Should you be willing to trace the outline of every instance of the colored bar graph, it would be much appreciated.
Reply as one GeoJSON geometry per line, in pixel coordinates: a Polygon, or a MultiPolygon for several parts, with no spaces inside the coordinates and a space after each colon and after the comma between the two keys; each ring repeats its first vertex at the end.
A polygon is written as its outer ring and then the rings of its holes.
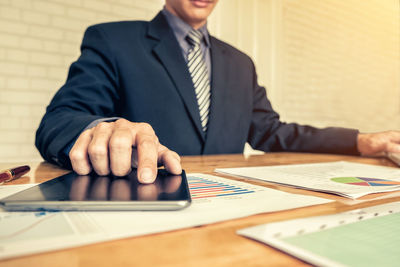
{"type": "Polygon", "coordinates": [[[243,194],[254,193],[254,191],[236,186],[218,182],[210,180],[204,178],[189,176],[188,178],[189,188],[191,193],[192,199],[208,198],[213,197],[218,197],[238,195],[243,194]]]}

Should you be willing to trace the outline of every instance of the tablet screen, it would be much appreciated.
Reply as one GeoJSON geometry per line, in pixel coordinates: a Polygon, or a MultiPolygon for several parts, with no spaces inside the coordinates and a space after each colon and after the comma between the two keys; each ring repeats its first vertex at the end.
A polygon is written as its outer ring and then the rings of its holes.
{"type": "Polygon", "coordinates": [[[151,184],[142,184],[138,182],[136,169],[128,175],[123,177],[117,177],[112,175],[106,176],[99,176],[94,173],[89,175],[81,176],[73,172],[51,180],[18,193],[2,200],[3,203],[9,202],[50,201],[119,201],[171,201],[190,200],[190,195],[184,170],[181,175],[172,175],[160,168],[155,182],[151,184]]]}

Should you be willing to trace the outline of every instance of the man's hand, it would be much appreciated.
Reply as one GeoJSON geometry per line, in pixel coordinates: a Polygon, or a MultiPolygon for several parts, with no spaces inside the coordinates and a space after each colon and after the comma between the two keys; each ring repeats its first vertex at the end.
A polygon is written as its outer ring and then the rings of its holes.
{"type": "Polygon", "coordinates": [[[180,174],[182,170],[181,168],[179,155],[160,144],[154,131],[150,125],[146,123],[134,123],[124,119],[120,119],[114,122],[101,122],[96,127],[83,131],[76,141],[69,154],[73,170],[81,175],[86,175],[90,173],[93,168],[96,173],[100,175],[107,175],[111,172],[117,176],[126,176],[131,170],[132,164],[134,164],[134,154],[137,154],[137,158],[138,178],[141,183],[153,183],[156,177],[158,163],[164,165],[167,170],[173,174],[180,174]]]}
{"type": "Polygon", "coordinates": [[[387,132],[371,133],[360,133],[357,138],[357,148],[361,155],[368,156],[376,156],[383,155],[390,152],[395,153],[400,153],[400,131],[385,131],[387,132]]]}

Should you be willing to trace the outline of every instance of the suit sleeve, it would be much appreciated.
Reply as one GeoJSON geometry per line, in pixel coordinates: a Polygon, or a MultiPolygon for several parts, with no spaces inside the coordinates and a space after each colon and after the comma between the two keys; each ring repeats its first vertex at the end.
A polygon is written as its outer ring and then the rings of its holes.
{"type": "Polygon", "coordinates": [[[49,105],[36,133],[36,139],[35,144],[44,159],[51,162],[67,167],[70,165],[67,155],[63,152],[91,122],[106,117],[116,117],[116,108],[119,97],[118,92],[118,73],[113,54],[108,44],[106,34],[98,27],[94,26],[88,28],[85,33],[81,47],[81,55],[78,60],[71,65],[66,83],[55,95],[49,105]]]}
{"type": "Polygon", "coordinates": [[[357,140],[358,130],[338,127],[316,128],[311,126],[301,125],[294,123],[286,123],[281,121],[278,113],[274,111],[267,97],[265,88],[259,86],[257,82],[257,76],[253,64],[253,106],[252,119],[249,134],[248,141],[253,148],[268,152],[277,151],[305,152],[359,155],[357,148],[357,140]]]}

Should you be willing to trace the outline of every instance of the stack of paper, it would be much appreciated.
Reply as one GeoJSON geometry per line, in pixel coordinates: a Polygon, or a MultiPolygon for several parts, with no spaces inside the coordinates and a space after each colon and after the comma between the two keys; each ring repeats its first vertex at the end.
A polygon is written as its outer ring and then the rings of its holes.
{"type": "Polygon", "coordinates": [[[260,180],[294,187],[304,189],[335,194],[351,198],[357,198],[368,194],[386,192],[400,190],[400,168],[395,168],[340,161],[339,162],[304,164],[273,166],[216,169],[216,171],[225,174],[260,180]]]}

